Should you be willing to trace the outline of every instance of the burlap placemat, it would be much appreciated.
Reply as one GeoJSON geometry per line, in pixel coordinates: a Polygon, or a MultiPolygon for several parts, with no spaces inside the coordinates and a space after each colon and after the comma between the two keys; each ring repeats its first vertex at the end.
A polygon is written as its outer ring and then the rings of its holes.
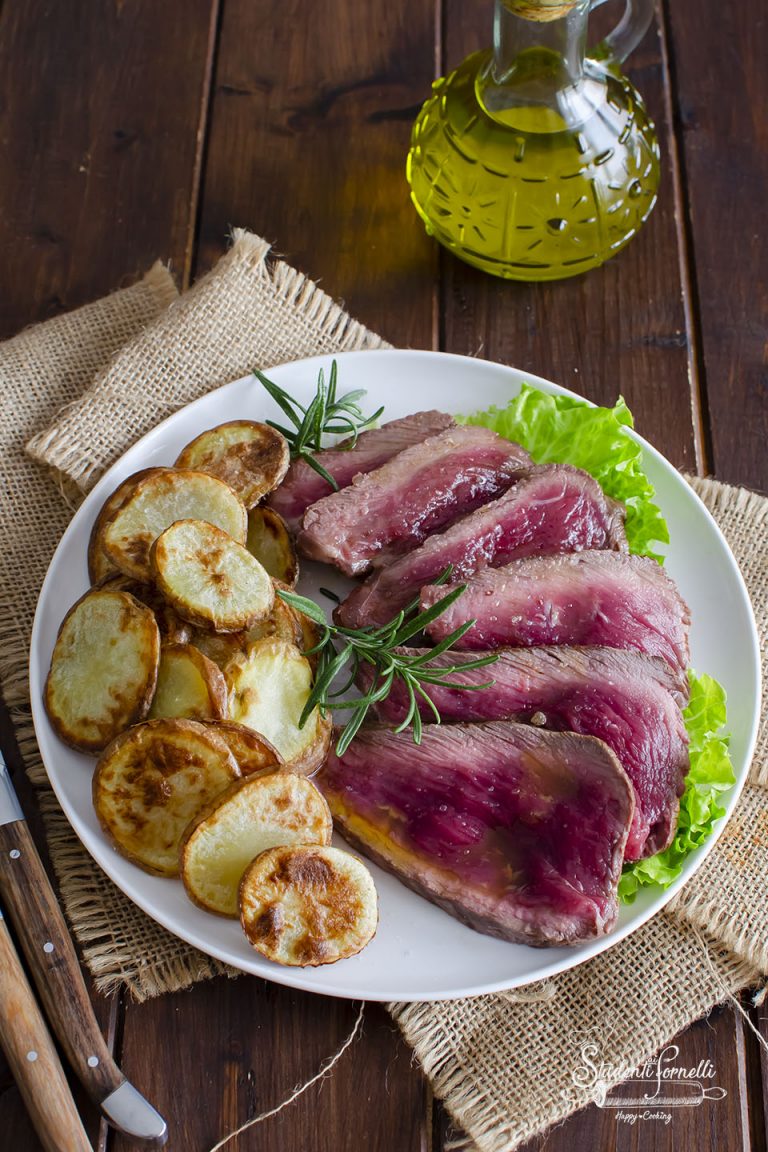
{"type": "MultiPolygon", "coordinates": [[[[209,276],[164,310],[172,291],[159,269],[137,287],[28,332],[0,348],[0,378],[5,386],[0,465],[13,515],[5,518],[0,561],[6,598],[0,605],[4,686],[46,814],[52,857],[70,919],[101,989],[127,988],[139,999],[179,988],[225,969],[164,932],[122,896],[93,866],[55,807],[33,745],[26,694],[26,648],[37,591],[51,551],[67,520],[67,507],[53,484],[21,453],[27,439],[31,456],[57,473],[62,484],[88,488],[106,466],[158,420],[213,387],[263,365],[316,353],[383,346],[381,340],[355,323],[318,288],[285,264],[267,265],[267,244],[245,233],[236,233],[234,246],[209,276]],[[126,341],[124,349],[106,365],[116,346],[126,341]]],[[[768,970],[768,815],[765,721],[749,783],[726,833],[699,873],[662,915],[605,954],[571,972],[524,990],[444,1004],[390,1005],[390,1009],[450,1112],[483,1152],[507,1151],[595,1098],[595,1087],[584,1074],[581,1047],[588,1038],[602,1059],[617,1067],[632,1067],[712,1007],[768,970]]],[[[710,481],[691,481],[716,517],[741,565],[755,606],[763,640],[768,634],[768,500],[710,481]]]]}

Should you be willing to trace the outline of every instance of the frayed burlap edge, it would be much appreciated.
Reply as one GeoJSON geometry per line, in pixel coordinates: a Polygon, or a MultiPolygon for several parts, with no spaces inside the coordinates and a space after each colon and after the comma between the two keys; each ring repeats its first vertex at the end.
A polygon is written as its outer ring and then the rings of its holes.
{"type": "Polygon", "coordinates": [[[269,261],[270,243],[242,229],[233,229],[233,245],[212,270],[172,304],[163,319],[147,333],[140,334],[121,351],[119,358],[124,371],[113,376],[108,367],[78,401],[66,408],[51,426],[28,440],[26,453],[82,492],[88,491],[107,467],[140,436],[172,412],[223,383],[249,373],[255,367],[250,359],[238,359],[240,344],[231,356],[223,349],[206,365],[199,354],[185,359],[188,345],[197,353],[201,334],[195,330],[196,319],[214,311],[217,284],[226,278],[233,283],[239,276],[241,290],[277,316],[284,311],[297,326],[297,351],[286,360],[326,351],[345,351],[390,348],[383,339],[349,316],[343,308],[302,272],[279,260],[269,261]],[[141,403],[137,415],[130,410],[133,397],[126,395],[124,373],[128,364],[140,373],[145,363],[163,364],[168,384],[153,404],[141,403]],[[126,439],[121,445],[90,443],[84,429],[84,419],[92,431],[111,427],[127,415],[122,434],[126,439]]]}

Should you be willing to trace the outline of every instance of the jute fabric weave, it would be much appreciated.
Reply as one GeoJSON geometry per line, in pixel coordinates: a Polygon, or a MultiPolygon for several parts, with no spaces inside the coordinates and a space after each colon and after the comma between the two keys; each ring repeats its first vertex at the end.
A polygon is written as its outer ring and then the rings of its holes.
{"type": "MultiPolygon", "coordinates": [[[[130,903],[92,864],[56,806],[37,753],[29,717],[26,656],[33,611],[45,568],[70,515],[65,495],[87,490],[110,463],[161,419],[212,388],[260,367],[319,353],[386,346],[297,271],[268,259],[268,245],[257,237],[237,231],[232,248],[211,273],[177,301],[168,275],[157,267],[140,284],[72,314],[29,330],[0,348],[2,404],[0,468],[7,500],[0,561],[5,597],[0,603],[3,688],[46,819],[51,853],[68,915],[99,986],[107,992],[125,986],[137,1000],[180,988],[226,969],[167,934],[130,903]]],[[[595,1086],[583,1081],[582,1045],[588,1041],[615,1068],[631,1068],[716,1004],[768,971],[768,739],[764,720],[749,783],[724,836],[695,878],[660,916],[608,952],[573,971],[521,991],[440,1004],[389,1005],[441,1099],[481,1152],[506,1152],[595,1098],[595,1086]]],[[[717,520],[742,567],[756,611],[764,649],[768,628],[768,500],[712,481],[690,480],[717,520]]]]}

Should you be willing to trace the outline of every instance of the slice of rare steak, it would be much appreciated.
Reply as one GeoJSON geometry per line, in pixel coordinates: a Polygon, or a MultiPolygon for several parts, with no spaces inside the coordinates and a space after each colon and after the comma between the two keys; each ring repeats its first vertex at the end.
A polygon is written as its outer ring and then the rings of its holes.
{"type": "MultiPolygon", "coordinates": [[[[627,773],[635,791],[635,812],[625,851],[626,860],[642,859],[667,847],[676,832],[681,793],[689,766],[687,734],[680,707],[687,700],[687,682],[663,661],[634,652],[608,648],[550,647],[500,650],[495,664],[449,676],[450,681],[465,688],[424,684],[444,723],[512,719],[558,731],[567,730],[601,739],[611,748],[627,773]]],[[[407,712],[407,695],[401,681],[396,680],[388,697],[375,707],[380,719],[400,724],[407,712]]],[[[477,657],[481,653],[450,652],[429,662],[438,669],[477,657]]],[[[420,710],[425,723],[435,720],[430,708],[423,702],[420,710]]],[[[363,689],[371,686],[364,665],[358,682],[363,689]]],[[[429,650],[402,649],[410,655],[429,650]]]]}
{"type": "Polygon", "coordinates": [[[604,549],[626,550],[623,506],[607,497],[594,477],[569,465],[546,465],[535,467],[508,492],[430,538],[418,548],[373,575],[350,594],[336,612],[337,621],[349,627],[382,626],[451,565],[453,583],[465,579],[482,567],[505,565],[515,558],[533,555],[604,549]]]}
{"type": "MultiPolygon", "coordinates": [[[[523,559],[502,567],[482,569],[468,579],[465,593],[427,628],[432,640],[439,641],[469,619],[476,622],[460,642],[461,647],[474,650],[500,647],[557,644],[595,645],[635,649],[664,659],[683,674],[689,663],[688,635],[691,615],[672,578],[652,559],[607,551],[587,551],[578,553],[523,559]]],[[[426,586],[421,591],[421,608],[430,607],[447,594],[442,586],[426,586]]]]}
{"type": "Polygon", "coordinates": [[[532,464],[529,456],[521,447],[482,427],[454,427],[399,453],[380,468],[354,479],[349,486],[316,502],[306,510],[298,540],[300,548],[308,558],[331,563],[349,576],[360,574],[418,546],[433,533],[505,492],[532,464]]]}
{"type": "Polygon", "coordinates": [[[425,728],[421,745],[414,744],[410,733],[381,728],[362,729],[341,759],[332,753],[316,780],[328,801],[338,830],[355,846],[410,887],[478,931],[507,940],[539,946],[573,944],[606,934],[617,920],[617,896],[624,846],[634,807],[632,788],[618,761],[603,742],[570,733],[552,733],[508,722],[425,728]]]}
{"type": "MultiPolygon", "coordinates": [[[[380,427],[361,433],[353,448],[349,439],[316,454],[318,461],[333,478],[339,489],[347,488],[357,474],[364,474],[379,468],[400,452],[454,426],[454,419],[448,414],[433,410],[414,413],[404,418],[387,422],[380,427]]],[[[311,505],[333,491],[329,483],[303,460],[299,459],[292,463],[281,485],[269,497],[267,503],[283,517],[292,531],[297,532],[304,512],[311,505]]]]}

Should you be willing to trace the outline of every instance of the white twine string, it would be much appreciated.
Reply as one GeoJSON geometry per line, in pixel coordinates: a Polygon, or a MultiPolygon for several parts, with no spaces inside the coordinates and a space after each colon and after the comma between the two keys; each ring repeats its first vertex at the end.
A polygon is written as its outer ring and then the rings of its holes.
{"type": "Polygon", "coordinates": [[[761,1033],[753,1023],[750,1017],[741,1004],[739,1000],[733,993],[718,970],[713,961],[709,947],[694,924],[689,926],[700,945],[707,964],[712,974],[719,985],[726,994],[728,1001],[737,1009],[763,1049],[768,1053],[768,1043],[761,1033]]]}
{"type": "Polygon", "coordinates": [[[327,1061],[313,1077],[298,1087],[283,1101],[277,1106],[250,1119],[224,1137],[209,1150],[209,1152],[218,1152],[232,1139],[252,1127],[276,1115],[288,1107],[314,1084],[328,1075],[357,1037],[363,1022],[365,1002],[360,1003],[359,1012],[353,1027],[345,1041],[329,1061],[327,1061]]]}

